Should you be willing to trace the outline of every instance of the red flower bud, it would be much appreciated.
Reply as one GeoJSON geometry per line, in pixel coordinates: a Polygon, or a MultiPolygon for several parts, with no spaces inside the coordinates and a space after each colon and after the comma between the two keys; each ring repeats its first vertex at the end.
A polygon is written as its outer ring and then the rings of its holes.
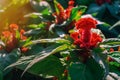
{"type": "Polygon", "coordinates": [[[112,48],[110,48],[110,52],[114,52],[114,49],[112,48]]]}
{"type": "Polygon", "coordinates": [[[27,38],[28,37],[24,36],[25,31],[22,29],[20,31],[20,39],[22,40],[26,40],[27,38]]]}
{"type": "Polygon", "coordinates": [[[14,32],[14,31],[18,30],[18,25],[16,24],[10,24],[10,31],[14,32]]]}
{"type": "Polygon", "coordinates": [[[68,70],[64,70],[64,76],[68,76],[68,70]]]}
{"type": "Polygon", "coordinates": [[[29,49],[26,47],[21,47],[20,49],[22,53],[24,53],[28,51],[29,49]]]}
{"type": "Polygon", "coordinates": [[[111,62],[115,61],[115,60],[108,56],[107,59],[110,63],[111,62]]]}
{"type": "Polygon", "coordinates": [[[67,56],[66,59],[66,61],[69,61],[70,60],[70,56],[67,56]]]}

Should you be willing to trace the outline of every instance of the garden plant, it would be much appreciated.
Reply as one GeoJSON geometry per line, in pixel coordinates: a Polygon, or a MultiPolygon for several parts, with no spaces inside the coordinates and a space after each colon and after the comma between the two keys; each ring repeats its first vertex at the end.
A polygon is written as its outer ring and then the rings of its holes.
{"type": "MultiPolygon", "coordinates": [[[[0,14],[1,18],[0,21],[4,23],[1,23],[1,27],[6,28],[1,30],[0,37],[0,80],[120,80],[120,0],[11,0],[10,4],[6,7],[0,9],[4,11],[8,11],[12,12],[12,6],[16,10],[24,5],[29,5],[31,11],[27,11],[30,13],[26,13],[18,18],[11,14],[10,15],[15,18],[13,21],[8,17],[3,18],[4,12],[0,14]]],[[[24,12],[27,10],[23,8],[24,12]]]]}

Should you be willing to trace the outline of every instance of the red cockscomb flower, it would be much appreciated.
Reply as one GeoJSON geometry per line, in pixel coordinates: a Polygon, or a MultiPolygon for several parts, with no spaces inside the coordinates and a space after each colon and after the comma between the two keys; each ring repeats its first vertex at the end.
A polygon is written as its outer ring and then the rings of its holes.
{"type": "Polygon", "coordinates": [[[84,48],[89,49],[97,46],[98,42],[101,42],[102,40],[102,38],[100,37],[101,36],[96,33],[94,33],[90,30],[93,28],[96,28],[97,21],[94,19],[89,17],[87,18],[82,18],[79,20],[78,21],[77,23],[76,21],[76,26],[77,32],[75,32],[70,35],[74,40],[74,44],[77,45],[78,45],[82,48],[84,48]]]}

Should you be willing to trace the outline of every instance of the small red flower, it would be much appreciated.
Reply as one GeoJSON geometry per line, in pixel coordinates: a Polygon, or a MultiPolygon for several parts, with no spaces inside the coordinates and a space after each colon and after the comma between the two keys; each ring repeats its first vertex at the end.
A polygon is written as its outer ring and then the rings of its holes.
{"type": "Polygon", "coordinates": [[[3,31],[2,34],[4,38],[9,38],[11,36],[11,32],[9,31],[3,31]]]}
{"type": "Polygon", "coordinates": [[[75,4],[74,0],[70,0],[68,3],[68,8],[74,7],[74,2],[75,4]]]}
{"type": "Polygon", "coordinates": [[[27,38],[28,37],[24,36],[25,30],[21,29],[20,32],[20,39],[22,40],[26,40],[27,38]]]}
{"type": "Polygon", "coordinates": [[[60,3],[58,3],[57,6],[60,12],[64,12],[64,9],[60,3]]]}
{"type": "MultiPolygon", "coordinates": [[[[18,25],[14,24],[12,24],[8,27],[10,27],[10,31],[3,31],[2,34],[3,39],[5,42],[5,49],[8,53],[12,51],[14,49],[18,47],[19,41],[16,36],[16,30],[20,31],[18,29],[18,25]]],[[[20,39],[22,40],[26,40],[27,38],[28,37],[24,36],[25,31],[22,29],[20,32],[20,39]]],[[[26,48],[22,48],[23,53],[24,52],[28,50],[26,48]]]]}
{"type": "Polygon", "coordinates": [[[68,76],[68,70],[64,70],[64,76],[68,76]]]}
{"type": "Polygon", "coordinates": [[[69,61],[70,60],[70,56],[67,56],[66,59],[66,61],[69,61]]]}
{"type": "Polygon", "coordinates": [[[16,24],[10,24],[9,28],[10,26],[10,31],[13,31],[11,32],[18,30],[18,25],[16,24]]]}
{"type": "Polygon", "coordinates": [[[107,59],[110,63],[111,62],[116,61],[114,59],[108,56],[107,59]]]}
{"type": "Polygon", "coordinates": [[[26,47],[21,47],[20,49],[22,53],[24,53],[28,51],[29,49],[26,47]]]}
{"type": "Polygon", "coordinates": [[[6,43],[6,45],[5,49],[7,52],[11,52],[15,47],[16,49],[18,45],[18,41],[17,38],[13,35],[12,34],[10,38],[6,43]]]}
{"type": "Polygon", "coordinates": [[[110,48],[110,52],[114,52],[114,49],[112,48],[110,48]]]}

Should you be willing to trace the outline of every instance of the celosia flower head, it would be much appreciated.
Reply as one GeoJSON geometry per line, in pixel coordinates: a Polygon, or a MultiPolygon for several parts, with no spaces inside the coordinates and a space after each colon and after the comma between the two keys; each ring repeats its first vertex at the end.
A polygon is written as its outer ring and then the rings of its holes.
{"type": "Polygon", "coordinates": [[[89,17],[85,17],[83,18],[82,18],[76,22],[75,26],[77,30],[77,31],[72,33],[70,36],[73,38],[75,46],[76,45],[78,45],[82,48],[90,49],[96,47],[99,41],[100,43],[102,40],[101,36],[100,35],[96,33],[91,31],[92,28],[96,28],[97,20],[93,19],[95,18],[89,17]]]}

